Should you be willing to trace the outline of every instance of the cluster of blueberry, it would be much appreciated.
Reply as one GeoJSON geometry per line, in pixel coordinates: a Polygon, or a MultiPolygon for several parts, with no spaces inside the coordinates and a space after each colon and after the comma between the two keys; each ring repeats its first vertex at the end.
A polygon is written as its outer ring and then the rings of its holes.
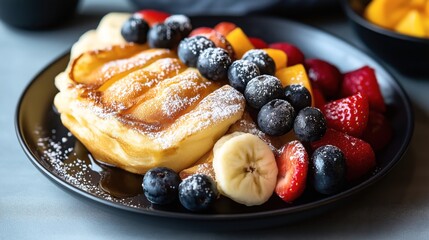
{"type": "Polygon", "coordinates": [[[162,48],[175,49],[180,41],[190,33],[192,29],[192,26],[189,18],[183,15],[172,15],[168,17],[162,22],[154,24],[150,27],[149,23],[139,14],[134,14],[124,23],[121,29],[121,34],[127,42],[131,42],[139,44],[143,44],[147,42],[151,48],[162,48]]]}
{"type": "Polygon", "coordinates": [[[142,185],[146,198],[152,203],[160,205],[169,204],[179,200],[183,207],[191,211],[200,211],[209,208],[215,201],[219,195],[216,184],[211,178],[206,175],[200,174],[195,174],[187,178],[182,181],[178,174],[174,171],[165,167],[157,167],[149,170],[144,176],[142,185]]]}

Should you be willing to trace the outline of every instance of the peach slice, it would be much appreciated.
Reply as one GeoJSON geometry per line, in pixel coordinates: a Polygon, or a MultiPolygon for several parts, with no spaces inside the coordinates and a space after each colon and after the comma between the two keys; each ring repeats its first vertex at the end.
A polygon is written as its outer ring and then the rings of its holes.
{"type": "Polygon", "coordinates": [[[276,70],[286,67],[287,63],[287,56],[285,52],[281,50],[272,48],[264,48],[266,49],[262,49],[274,60],[276,66],[276,70]]]}
{"type": "Polygon", "coordinates": [[[419,11],[415,10],[411,10],[413,11],[409,11],[407,15],[399,22],[395,28],[395,30],[401,33],[409,35],[416,37],[424,37],[425,35],[425,28],[422,15],[421,15],[419,11]]]}
{"type": "Polygon", "coordinates": [[[389,28],[393,28],[398,18],[393,12],[397,11],[399,8],[407,6],[410,2],[407,0],[372,0],[369,4],[365,10],[364,15],[368,20],[382,27],[389,28]]]}
{"type": "Polygon", "coordinates": [[[254,49],[254,47],[250,41],[248,37],[243,31],[241,28],[237,27],[229,33],[226,37],[228,41],[232,46],[235,52],[237,59],[240,59],[244,54],[246,52],[249,50],[254,49]]]}
{"type": "Polygon", "coordinates": [[[312,106],[314,106],[314,100],[312,88],[311,84],[305,69],[303,65],[302,64],[298,64],[293,66],[283,68],[278,70],[275,75],[281,82],[283,87],[294,84],[300,84],[307,88],[310,93],[312,97],[312,106]]]}

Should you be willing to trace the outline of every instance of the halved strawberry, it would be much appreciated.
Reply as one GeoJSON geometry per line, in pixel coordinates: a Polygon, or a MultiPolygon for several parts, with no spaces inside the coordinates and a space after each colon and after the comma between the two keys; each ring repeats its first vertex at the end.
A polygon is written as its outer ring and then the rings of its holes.
{"type": "Polygon", "coordinates": [[[165,19],[171,15],[165,12],[149,9],[143,9],[145,10],[141,10],[135,13],[136,14],[140,15],[140,17],[144,19],[149,25],[150,26],[152,26],[157,23],[161,23],[164,22],[165,19]]]}
{"type": "Polygon", "coordinates": [[[269,45],[263,40],[259,38],[253,37],[249,37],[249,39],[252,44],[256,49],[260,49],[269,48],[269,45]]]}
{"type": "Polygon", "coordinates": [[[216,46],[222,48],[226,50],[231,58],[235,58],[235,53],[233,48],[224,35],[221,34],[215,30],[211,28],[205,27],[201,27],[193,30],[189,35],[190,36],[194,36],[198,35],[203,36],[213,41],[216,46]]]}
{"type": "Polygon", "coordinates": [[[305,189],[308,169],[309,159],[308,155],[303,145],[299,141],[295,140],[288,143],[282,147],[280,154],[276,159],[277,160],[278,172],[277,184],[275,190],[276,194],[282,199],[286,202],[292,202],[296,199],[303,193],[305,189]]]}
{"type": "Polygon", "coordinates": [[[328,129],[322,139],[311,143],[311,147],[313,151],[319,147],[326,145],[333,145],[341,149],[344,154],[346,159],[347,173],[347,180],[352,181],[357,180],[367,174],[375,168],[376,164],[375,155],[371,145],[364,141],[333,129],[328,129]]]}
{"type": "Polygon", "coordinates": [[[341,89],[341,97],[349,96],[360,92],[368,97],[370,108],[377,111],[381,112],[385,112],[386,108],[385,103],[378,84],[374,69],[373,69],[368,66],[363,67],[358,69],[344,74],[343,82],[341,89]]]}
{"type": "Polygon", "coordinates": [[[326,119],[328,127],[329,127],[348,134],[357,137],[361,136],[366,127],[368,122],[369,112],[369,106],[368,101],[366,97],[360,93],[355,94],[355,95],[330,102],[324,105],[322,109],[326,119]]]}
{"type": "Polygon", "coordinates": [[[369,118],[367,127],[362,136],[362,139],[368,142],[372,146],[375,151],[379,150],[386,146],[391,140],[393,134],[393,130],[390,124],[387,120],[384,115],[378,112],[374,111],[369,111],[369,118]]]}
{"type": "Polygon", "coordinates": [[[309,77],[313,84],[319,88],[327,99],[335,99],[337,96],[340,89],[341,74],[337,67],[330,63],[326,61],[319,59],[305,59],[305,64],[309,77]]]}
{"type": "Polygon", "coordinates": [[[214,27],[214,31],[215,30],[224,36],[226,36],[226,35],[237,27],[234,23],[230,22],[220,22],[214,27]]]}
{"type": "Polygon", "coordinates": [[[288,58],[288,66],[292,66],[298,64],[304,64],[305,58],[304,54],[302,52],[299,48],[292,44],[285,42],[279,42],[275,43],[269,44],[269,48],[273,48],[283,50],[286,54],[288,58]]]}

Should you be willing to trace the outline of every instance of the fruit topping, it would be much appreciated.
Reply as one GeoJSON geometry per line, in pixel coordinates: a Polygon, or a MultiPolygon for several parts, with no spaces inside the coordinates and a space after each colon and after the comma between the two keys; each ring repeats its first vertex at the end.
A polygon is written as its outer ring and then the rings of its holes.
{"type": "Polygon", "coordinates": [[[385,147],[389,143],[391,139],[393,134],[393,130],[390,124],[383,114],[375,111],[370,111],[369,114],[368,124],[362,136],[362,139],[369,143],[376,151],[381,149],[385,147]]]}
{"type": "Polygon", "coordinates": [[[190,32],[189,37],[200,35],[210,34],[210,33],[215,30],[214,29],[209,27],[200,27],[196,28],[190,32]]]}
{"type": "Polygon", "coordinates": [[[366,142],[360,139],[351,136],[333,129],[328,128],[325,134],[320,141],[312,142],[311,145],[312,149],[314,150],[321,146],[328,145],[333,145],[339,148],[344,154],[346,160],[347,172],[346,177],[348,181],[354,181],[359,179],[374,169],[376,164],[375,157],[373,150],[370,145],[366,142]]]}
{"type": "Polygon", "coordinates": [[[159,23],[152,26],[148,33],[148,38],[147,36],[148,43],[151,48],[165,48],[172,49],[176,48],[179,43],[181,38],[180,33],[180,32],[174,30],[167,25],[163,23],[159,23]]]}
{"type": "Polygon", "coordinates": [[[243,31],[241,28],[237,27],[229,33],[226,37],[227,40],[231,45],[235,52],[237,60],[238,59],[239,59],[248,51],[252,49],[254,49],[254,47],[247,36],[243,31]]]}
{"type": "Polygon", "coordinates": [[[211,177],[203,174],[194,174],[184,179],[180,184],[178,188],[179,194],[179,199],[182,205],[187,209],[191,211],[202,211],[207,209],[211,207],[219,195],[216,184],[211,177]]]}
{"type": "Polygon", "coordinates": [[[323,95],[320,90],[316,87],[314,87],[312,88],[313,92],[313,97],[312,99],[314,103],[314,106],[320,109],[324,108],[323,107],[326,103],[326,101],[323,95]]]}
{"type": "Polygon", "coordinates": [[[310,93],[312,97],[312,99],[314,99],[312,91],[312,87],[310,81],[308,77],[305,69],[303,65],[302,64],[298,64],[293,66],[283,68],[277,71],[275,75],[281,82],[283,87],[294,84],[300,84],[304,86],[310,93]]]}
{"type": "Polygon", "coordinates": [[[234,23],[230,22],[220,22],[214,27],[214,31],[215,30],[224,36],[226,36],[233,30],[237,27],[234,23]]]}
{"type": "Polygon", "coordinates": [[[170,14],[160,11],[148,9],[147,9],[136,12],[134,15],[138,16],[145,20],[149,25],[151,27],[156,24],[159,23],[163,23],[166,18],[170,16],[170,14]]]}
{"type": "Polygon", "coordinates": [[[369,112],[369,107],[367,98],[363,95],[359,93],[355,94],[355,95],[330,102],[324,105],[323,112],[326,118],[328,127],[341,131],[350,135],[358,137],[361,136],[366,127],[368,122],[369,112]]]}
{"type": "Polygon", "coordinates": [[[346,97],[355,94],[359,92],[367,96],[369,103],[370,108],[373,110],[378,111],[383,113],[386,110],[385,103],[378,84],[374,69],[367,66],[363,67],[350,72],[345,73],[344,76],[341,91],[341,96],[346,97]]]}
{"type": "Polygon", "coordinates": [[[310,92],[303,85],[299,84],[294,84],[286,86],[285,91],[285,98],[294,108],[296,112],[298,112],[302,109],[306,107],[310,107],[311,106],[312,98],[310,92]]]}
{"type": "Polygon", "coordinates": [[[305,142],[309,142],[316,141],[321,139],[325,133],[327,128],[326,126],[326,122],[325,118],[320,110],[316,108],[310,107],[306,107],[298,112],[298,114],[295,119],[293,129],[294,127],[294,132],[297,138],[301,141],[305,142]]]}
{"type": "Polygon", "coordinates": [[[264,50],[258,49],[253,49],[248,51],[243,55],[242,59],[251,61],[257,65],[259,69],[261,74],[275,75],[276,66],[274,61],[264,50]]]}
{"type": "Polygon", "coordinates": [[[290,203],[297,199],[305,190],[308,171],[309,159],[308,155],[304,147],[300,142],[295,140],[285,144],[281,149],[280,154],[277,158],[277,162],[278,172],[277,182],[275,190],[276,194],[284,201],[290,203]]]}
{"type": "Polygon", "coordinates": [[[297,64],[304,64],[305,58],[305,57],[301,50],[294,45],[289,43],[283,42],[279,42],[275,43],[269,44],[269,48],[272,48],[281,50],[285,52],[287,56],[288,60],[288,66],[293,66],[297,64]]]}
{"type": "Polygon", "coordinates": [[[168,204],[173,202],[177,200],[178,192],[179,185],[181,180],[179,176],[176,172],[171,169],[164,167],[157,167],[149,170],[144,176],[142,185],[145,197],[152,203],[157,204],[168,204]]]}
{"type": "Polygon", "coordinates": [[[122,25],[121,32],[122,37],[128,42],[136,43],[138,44],[142,44],[146,43],[147,39],[147,34],[149,30],[149,26],[147,22],[143,19],[138,16],[134,15],[133,15],[122,25]]]}
{"type": "Polygon", "coordinates": [[[164,23],[172,29],[179,32],[181,36],[181,38],[183,38],[187,37],[192,30],[192,25],[190,20],[187,16],[183,15],[179,14],[181,15],[172,15],[165,19],[164,23]]]}
{"type": "Polygon", "coordinates": [[[285,100],[279,99],[274,99],[263,106],[260,110],[257,116],[257,120],[258,126],[261,130],[263,132],[269,135],[274,136],[280,136],[285,134],[289,132],[293,128],[293,124],[295,115],[294,109],[290,103],[285,100]]]}
{"type": "Polygon", "coordinates": [[[272,48],[266,48],[264,49],[263,49],[274,61],[275,62],[276,70],[286,67],[287,63],[287,57],[286,53],[281,50],[272,48]]]}
{"type": "Polygon", "coordinates": [[[237,202],[249,206],[264,204],[273,194],[276,184],[278,171],[274,155],[270,147],[262,140],[257,136],[247,133],[240,133],[238,132],[222,137],[215,145],[213,149],[214,153],[213,166],[220,193],[237,202]]]}
{"type": "Polygon", "coordinates": [[[198,35],[192,37],[183,39],[180,43],[178,47],[178,56],[181,61],[186,65],[190,67],[196,67],[199,55],[206,49],[209,48],[214,48],[215,44],[210,40],[203,36],[198,35]]]}
{"type": "Polygon", "coordinates": [[[327,145],[319,147],[315,150],[311,158],[311,164],[309,176],[311,182],[315,190],[320,193],[330,195],[339,192],[345,186],[346,182],[346,171],[347,173],[346,161],[343,152],[339,148],[332,145],[327,145]]]}
{"type": "Polygon", "coordinates": [[[325,98],[330,99],[336,98],[338,94],[340,86],[341,78],[341,74],[337,67],[326,61],[319,59],[307,59],[305,62],[305,66],[308,72],[308,76],[312,83],[320,89],[323,94],[325,98]]]}
{"type": "Polygon", "coordinates": [[[235,54],[234,49],[225,37],[225,36],[221,34],[215,30],[211,28],[202,27],[196,29],[190,33],[190,36],[195,36],[197,35],[204,36],[214,42],[215,46],[226,50],[231,58],[233,59],[235,58],[235,54]]]}
{"type": "Polygon", "coordinates": [[[273,76],[269,75],[260,75],[250,80],[245,88],[244,95],[249,105],[250,106],[255,109],[259,109],[270,101],[274,99],[278,99],[282,98],[283,94],[283,89],[281,83],[279,79],[273,76]]]}
{"type": "Polygon", "coordinates": [[[228,69],[231,64],[231,59],[227,51],[221,48],[208,48],[202,52],[198,58],[197,67],[202,76],[210,80],[215,81],[228,80],[228,69]]]}
{"type": "Polygon", "coordinates": [[[254,47],[254,48],[258,49],[262,49],[269,48],[269,45],[263,40],[259,38],[254,37],[250,37],[249,39],[252,44],[254,47]]]}
{"type": "Polygon", "coordinates": [[[228,70],[228,76],[229,84],[236,89],[242,93],[243,93],[245,89],[248,82],[252,79],[260,75],[259,68],[252,62],[245,60],[235,60],[231,65],[228,70]]]}

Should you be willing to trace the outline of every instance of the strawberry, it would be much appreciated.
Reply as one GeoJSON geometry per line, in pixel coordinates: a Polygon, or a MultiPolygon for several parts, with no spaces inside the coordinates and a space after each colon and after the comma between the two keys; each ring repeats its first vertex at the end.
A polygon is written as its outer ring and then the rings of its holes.
{"type": "Polygon", "coordinates": [[[263,40],[259,38],[254,37],[250,37],[249,39],[253,46],[257,49],[262,49],[267,48],[269,47],[267,43],[263,40]]]}
{"type": "Polygon", "coordinates": [[[346,97],[360,92],[367,95],[369,101],[370,109],[381,112],[385,112],[386,108],[385,103],[378,84],[374,69],[367,66],[358,69],[344,74],[343,81],[341,89],[341,96],[346,97]]]}
{"type": "Polygon", "coordinates": [[[304,64],[305,57],[301,50],[299,48],[292,44],[285,42],[276,42],[278,43],[273,43],[269,45],[269,48],[272,48],[281,50],[285,52],[288,58],[288,66],[292,66],[298,64],[304,64]]]}
{"type": "Polygon", "coordinates": [[[228,36],[226,35],[237,27],[234,23],[230,22],[220,22],[214,27],[214,31],[215,30],[224,36],[228,36]]]}
{"type": "Polygon", "coordinates": [[[210,34],[210,33],[215,30],[214,29],[209,27],[198,27],[191,31],[191,34],[190,32],[189,37],[195,36],[198,35],[210,34]]]}
{"type": "Polygon", "coordinates": [[[276,194],[282,199],[286,202],[292,203],[296,199],[303,193],[305,189],[308,169],[309,159],[308,155],[303,145],[299,141],[296,140],[289,142],[282,147],[280,154],[277,158],[278,173],[277,184],[275,190],[276,194]]]}
{"type": "Polygon", "coordinates": [[[362,139],[368,142],[372,146],[375,151],[379,150],[386,146],[391,140],[393,134],[393,130],[390,124],[387,120],[384,115],[378,112],[374,111],[369,111],[369,118],[367,127],[362,135],[362,139]]]}
{"type": "Polygon", "coordinates": [[[312,87],[312,89],[314,105],[316,108],[323,109],[323,108],[326,103],[326,101],[323,95],[320,90],[316,87],[312,87]]]}
{"type": "Polygon", "coordinates": [[[368,101],[366,97],[360,93],[355,94],[355,95],[330,102],[324,105],[322,109],[326,119],[328,127],[329,127],[348,134],[357,137],[361,136],[366,127],[368,122],[369,110],[369,106],[368,101]]]}
{"type": "Polygon", "coordinates": [[[200,35],[205,37],[213,41],[216,46],[222,48],[226,50],[231,58],[234,58],[235,56],[234,50],[230,43],[228,42],[224,36],[215,30],[211,28],[205,27],[201,27],[193,30],[189,35],[189,36],[193,36],[200,35]]]}
{"type": "Polygon", "coordinates": [[[376,164],[374,152],[370,144],[360,139],[351,136],[333,129],[328,129],[322,139],[318,141],[311,143],[311,147],[313,151],[319,147],[326,145],[332,145],[338,147],[343,152],[346,159],[347,173],[346,177],[348,181],[352,181],[357,180],[367,174],[374,169],[376,164]]]}
{"type": "Polygon", "coordinates": [[[151,26],[155,25],[156,23],[160,23],[164,22],[165,19],[170,16],[170,14],[160,11],[150,9],[146,9],[137,12],[134,14],[140,15],[141,19],[142,18],[151,26]]]}
{"type": "Polygon", "coordinates": [[[305,64],[308,74],[308,76],[313,84],[319,88],[327,99],[333,99],[337,97],[340,88],[341,74],[337,67],[326,61],[319,59],[305,59],[305,64]]]}

